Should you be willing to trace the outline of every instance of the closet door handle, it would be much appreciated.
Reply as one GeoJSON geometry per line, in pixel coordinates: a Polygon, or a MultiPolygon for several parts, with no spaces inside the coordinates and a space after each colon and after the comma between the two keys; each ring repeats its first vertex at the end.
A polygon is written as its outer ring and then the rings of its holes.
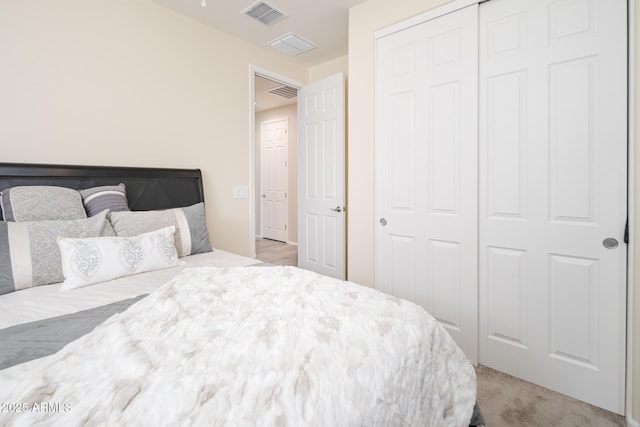
{"type": "Polygon", "coordinates": [[[387,224],[387,220],[385,218],[381,218],[379,221],[379,222],[382,226],[386,226],[387,224]]]}
{"type": "Polygon", "coordinates": [[[335,208],[330,208],[331,210],[339,213],[342,212],[342,207],[339,206],[335,208]]]}

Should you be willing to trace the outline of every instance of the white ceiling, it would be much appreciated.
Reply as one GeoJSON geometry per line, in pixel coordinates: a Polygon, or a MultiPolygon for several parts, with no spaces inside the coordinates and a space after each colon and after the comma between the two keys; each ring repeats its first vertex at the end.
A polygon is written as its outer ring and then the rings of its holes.
{"type": "Polygon", "coordinates": [[[288,16],[270,26],[265,25],[246,16],[242,13],[257,0],[206,0],[206,7],[201,7],[201,0],[152,0],[168,8],[244,40],[272,51],[305,66],[313,66],[347,54],[348,40],[348,9],[366,0],[265,0],[272,6],[285,13],[288,16]],[[295,57],[290,57],[267,45],[273,40],[289,32],[293,32],[317,46],[316,48],[295,57]]]}

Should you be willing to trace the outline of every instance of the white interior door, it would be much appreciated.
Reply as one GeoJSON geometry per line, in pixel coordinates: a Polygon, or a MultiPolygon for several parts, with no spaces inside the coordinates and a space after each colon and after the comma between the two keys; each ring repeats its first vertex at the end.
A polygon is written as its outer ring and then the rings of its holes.
{"type": "Polygon", "coordinates": [[[284,242],[288,242],[288,231],[287,227],[288,221],[288,118],[261,123],[262,158],[262,195],[262,237],[284,242]]]}
{"type": "Polygon", "coordinates": [[[379,39],[377,48],[376,211],[376,289],[420,304],[446,328],[471,361],[477,363],[477,122],[477,4],[379,39]]]}
{"type": "Polygon", "coordinates": [[[480,6],[480,221],[480,363],[618,413],[624,413],[625,355],[625,287],[626,249],[623,238],[626,215],[627,44],[626,25],[626,0],[492,0],[480,6]]]}
{"type": "Polygon", "coordinates": [[[298,93],[298,219],[299,228],[298,237],[298,266],[310,270],[341,279],[346,278],[345,217],[345,126],[344,75],[340,73],[303,87],[298,93]]]}

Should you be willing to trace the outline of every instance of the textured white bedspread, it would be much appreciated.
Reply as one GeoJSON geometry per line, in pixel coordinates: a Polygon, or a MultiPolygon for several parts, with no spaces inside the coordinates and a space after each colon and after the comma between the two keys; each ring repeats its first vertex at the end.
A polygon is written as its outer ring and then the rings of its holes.
{"type": "Polygon", "coordinates": [[[343,282],[291,267],[253,267],[249,268],[204,268],[188,269],[138,303],[50,357],[22,366],[21,371],[6,370],[0,389],[0,403],[23,404],[21,412],[0,412],[0,425],[40,425],[79,426],[88,425],[151,426],[172,425],[237,426],[467,426],[470,419],[476,395],[475,371],[444,329],[421,308],[413,304],[355,284],[343,282]]]}
{"type": "Polygon", "coordinates": [[[167,282],[183,270],[196,267],[242,267],[260,263],[260,261],[217,249],[215,251],[183,257],[184,265],[127,276],[67,292],[60,292],[60,284],[33,287],[16,292],[0,295],[0,329],[17,325],[69,314],[105,305],[152,292],[167,282]]]}

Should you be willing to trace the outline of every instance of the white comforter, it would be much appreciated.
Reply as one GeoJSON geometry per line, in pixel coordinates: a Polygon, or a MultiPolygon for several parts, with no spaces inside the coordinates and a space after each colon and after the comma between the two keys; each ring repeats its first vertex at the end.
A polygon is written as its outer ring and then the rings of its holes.
{"type": "Polygon", "coordinates": [[[475,400],[475,376],[472,366],[442,327],[421,308],[413,304],[358,285],[343,282],[291,267],[255,267],[251,268],[203,268],[187,270],[125,312],[111,318],[89,334],[72,343],[55,355],[30,364],[28,374],[0,386],[0,402],[4,402],[0,419],[1,425],[45,425],[74,426],[95,425],[320,426],[468,426],[475,400]]]}

